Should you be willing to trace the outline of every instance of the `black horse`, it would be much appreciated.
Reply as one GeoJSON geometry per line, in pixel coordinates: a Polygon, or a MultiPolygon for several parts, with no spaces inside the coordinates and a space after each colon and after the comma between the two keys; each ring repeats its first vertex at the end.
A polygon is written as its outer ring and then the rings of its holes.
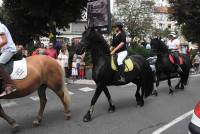
{"type": "Polygon", "coordinates": [[[102,91],[104,92],[108,100],[109,104],[109,112],[114,112],[115,110],[115,106],[112,101],[110,94],[107,87],[109,85],[121,85],[126,84],[131,82],[136,84],[137,86],[137,90],[135,95],[137,103],[139,106],[143,106],[144,102],[143,98],[150,96],[153,90],[153,75],[149,64],[142,56],[138,55],[131,55],[130,57],[133,63],[134,63],[134,67],[133,71],[125,73],[124,75],[126,80],[126,83],[120,83],[116,82],[116,77],[120,77],[119,76],[117,72],[112,70],[111,65],[111,59],[110,50],[108,45],[103,36],[93,28],[89,28],[84,31],[82,35],[82,41],[81,39],[80,45],[77,49],[77,54],[82,54],[87,49],[91,52],[93,65],[92,76],[92,77],[96,84],[96,90],[92,99],[91,102],[90,108],[85,116],[84,115],[83,121],[86,122],[90,121],[91,119],[92,114],[94,110],[94,106],[102,91]]]}
{"type": "MultiPolygon", "coordinates": [[[[183,64],[181,65],[180,66],[182,70],[183,71],[177,71],[177,65],[173,64],[169,59],[169,55],[170,53],[167,46],[161,39],[155,38],[156,39],[152,39],[150,44],[151,46],[152,52],[157,55],[156,68],[156,87],[160,86],[159,85],[160,78],[161,74],[167,75],[166,76],[168,81],[169,89],[169,94],[173,94],[173,90],[171,84],[170,78],[172,73],[177,73],[180,77],[180,79],[178,83],[175,87],[175,89],[184,89],[184,86],[187,85],[188,80],[189,76],[190,68],[191,66],[189,56],[188,56],[185,54],[180,54],[183,60],[183,64]]],[[[155,95],[157,95],[157,90],[154,90],[153,93],[155,95]]]]}

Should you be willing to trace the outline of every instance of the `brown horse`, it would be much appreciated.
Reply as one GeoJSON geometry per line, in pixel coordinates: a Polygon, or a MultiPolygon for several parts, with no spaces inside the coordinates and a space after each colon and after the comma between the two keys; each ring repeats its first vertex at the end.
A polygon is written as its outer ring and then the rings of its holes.
{"type": "MultiPolygon", "coordinates": [[[[26,78],[22,80],[14,80],[15,85],[16,83],[17,91],[14,92],[10,94],[0,98],[1,99],[12,99],[26,96],[34,92],[34,91],[38,89],[38,93],[40,100],[40,108],[38,114],[33,122],[33,126],[35,127],[40,125],[45,107],[46,101],[47,103],[46,95],[45,90],[46,92],[47,87],[54,91],[61,100],[64,106],[66,119],[70,119],[71,114],[70,113],[70,98],[68,90],[65,85],[64,80],[64,72],[62,68],[57,61],[52,58],[45,56],[34,56],[26,58],[27,64],[28,73],[26,78]]],[[[7,121],[12,127],[12,131],[15,132],[19,131],[19,126],[14,119],[13,119],[7,115],[6,115],[0,103],[0,117],[1,117],[7,121]]]]}

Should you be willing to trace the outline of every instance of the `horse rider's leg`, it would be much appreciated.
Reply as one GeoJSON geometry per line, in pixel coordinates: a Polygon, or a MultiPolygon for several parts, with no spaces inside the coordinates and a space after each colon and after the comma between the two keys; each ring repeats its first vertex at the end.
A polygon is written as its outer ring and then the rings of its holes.
{"type": "Polygon", "coordinates": [[[137,83],[137,89],[135,94],[137,105],[141,106],[141,108],[144,104],[144,102],[142,102],[142,96],[140,94],[141,84],[139,83],[137,83]]]}
{"type": "Polygon", "coordinates": [[[104,92],[108,100],[109,104],[109,106],[110,106],[108,110],[110,113],[115,112],[115,108],[116,109],[114,104],[113,104],[111,96],[107,87],[105,86],[103,89],[104,92]]]}
{"type": "Polygon", "coordinates": [[[71,113],[70,108],[71,98],[68,91],[67,87],[64,85],[62,89],[62,90],[57,91],[56,93],[62,102],[64,107],[65,113],[65,119],[68,120],[71,118],[71,113]]]}
{"type": "Polygon", "coordinates": [[[170,74],[169,72],[167,75],[168,84],[169,88],[169,94],[173,95],[173,91],[174,92],[171,85],[170,74]]]}
{"type": "Polygon", "coordinates": [[[93,97],[91,101],[91,103],[90,108],[86,114],[83,118],[84,123],[85,122],[87,122],[91,121],[91,117],[93,112],[94,112],[94,106],[99,97],[103,90],[102,86],[98,84],[97,83],[97,87],[93,97]]]}
{"type": "Polygon", "coordinates": [[[7,121],[11,126],[12,128],[12,132],[14,133],[19,131],[19,126],[14,119],[13,119],[7,115],[5,113],[0,103],[0,117],[1,117],[7,121]]]}
{"type": "Polygon", "coordinates": [[[43,115],[46,103],[47,103],[46,92],[46,90],[47,86],[45,85],[41,85],[38,90],[38,95],[40,99],[40,108],[36,117],[34,121],[33,122],[33,126],[35,127],[39,126],[42,120],[43,115]]]}

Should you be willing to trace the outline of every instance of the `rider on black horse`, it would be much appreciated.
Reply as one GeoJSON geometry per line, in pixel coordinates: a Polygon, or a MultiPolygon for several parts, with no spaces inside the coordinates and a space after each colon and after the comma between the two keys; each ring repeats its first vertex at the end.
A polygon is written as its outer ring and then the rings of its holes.
{"type": "Polygon", "coordinates": [[[10,33],[6,26],[4,24],[0,23],[0,46],[1,50],[0,61],[0,76],[3,82],[1,86],[3,87],[3,93],[1,93],[1,97],[3,95],[10,94],[10,93],[15,91],[16,90],[14,85],[10,77],[9,73],[5,70],[5,66],[4,65],[8,63],[10,60],[15,54],[17,50],[16,49],[15,43],[14,43],[10,33]]]}
{"type": "Polygon", "coordinates": [[[170,52],[170,54],[171,52],[174,58],[174,62],[177,68],[178,73],[179,72],[182,72],[182,70],[180,66],[179,65],[179,53],[180,45],[180,41],[177,37],[175,32],[171,32],[169,35],[169,39],[167,43],[168,48],[170,52]]]}
{"type": "Polygon", "coordinates": [[[120,80],[118,81],[125,82],[125,79],[123,73],[124,75],[124,68],[123,61],[126,57],[128,54],[126,47],[126,35],[123,29],[123,24],[120,22],[116,22],[113,27],[114,29],[115,35],[114,33],[113,38],[110,50],[111,51],[111,55],[117,54],[117,58],[118,70],[120,76],[120,80]]]}

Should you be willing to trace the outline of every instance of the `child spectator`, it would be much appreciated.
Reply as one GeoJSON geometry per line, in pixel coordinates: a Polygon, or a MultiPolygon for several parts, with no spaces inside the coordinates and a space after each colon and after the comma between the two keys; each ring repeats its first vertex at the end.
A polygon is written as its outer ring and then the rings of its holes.
{"type": "Polygon", "coordinates": [[[75,58],[73,58],[72,67],[72,75],[71,73],[73,81],[75,81],[76,77],[78,76],[77,63],[75,58]]]}

